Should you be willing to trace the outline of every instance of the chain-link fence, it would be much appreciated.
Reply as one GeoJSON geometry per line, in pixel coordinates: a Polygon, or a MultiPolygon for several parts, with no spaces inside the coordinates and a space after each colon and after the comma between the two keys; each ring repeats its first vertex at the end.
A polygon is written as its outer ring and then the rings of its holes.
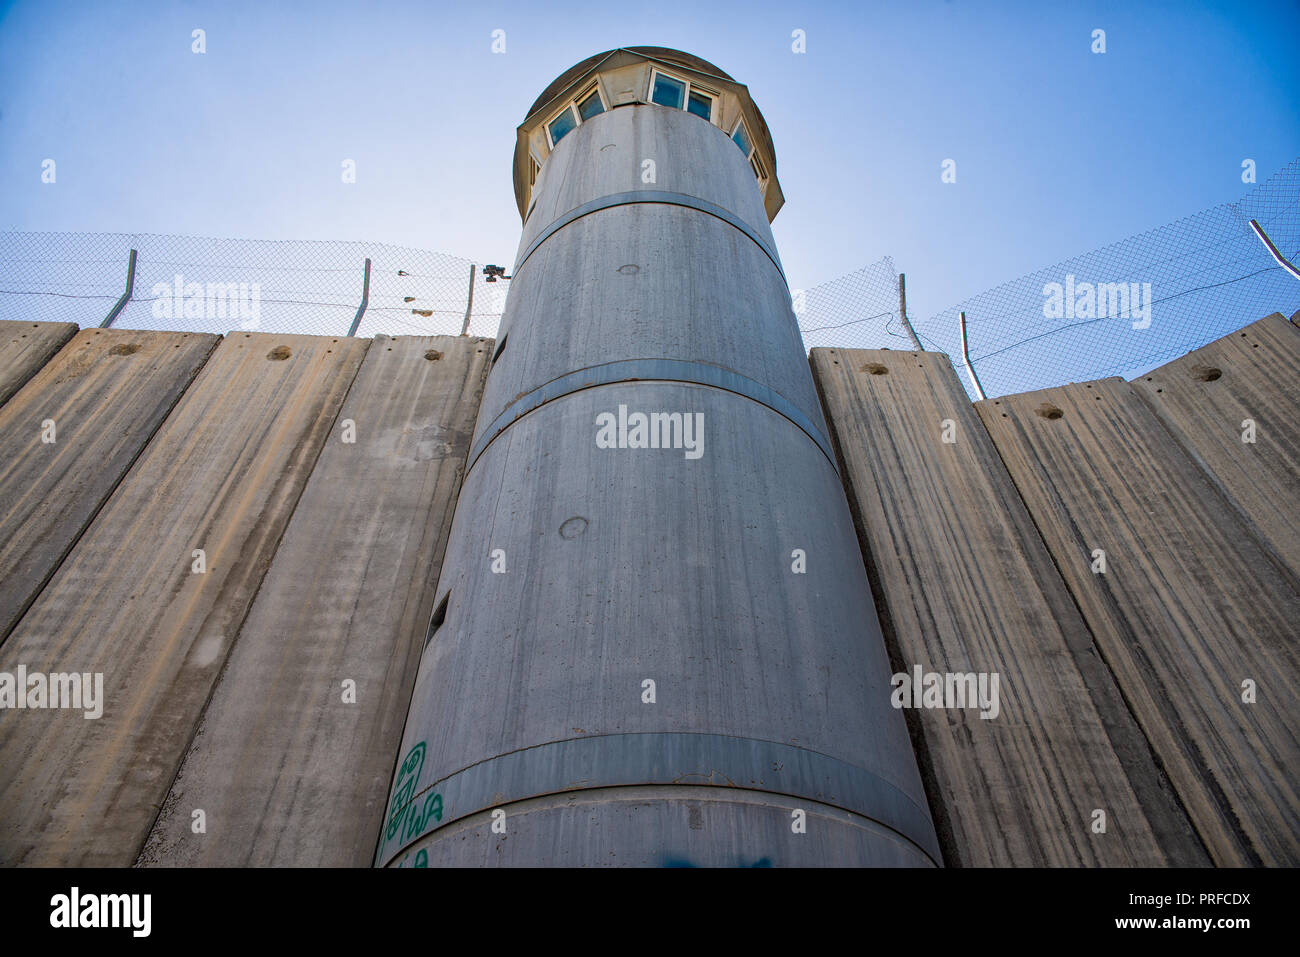
{"type": "Polygon", "coordinates": [[[221,332],[242,328],[268,332],[342,335],[360,318],[355,335],[468,334],[493,337],[501,314],[508,282],[492,281],[471,261],[435,252],[356,242],[269,241],[217,239],[156,235],[9,232],[0,235],[0,319],[76,322],[83,327],[101,325],[114,310],[133,271],[131,296],[112,320],[113,327],[221,332]]]}
{"type": "Polygon", "coordinates": [[[900,320],[899,279],[892,258],[886,258],[832,281],[804,290],[793,290],[792,302],[806,348],[831,347],[913,349],[913,344],[900,320]]]}
{"type": "MultiPolygon", "coordinates": [[[[992,289],[926,319],[911,319],[923,347],[947,353],[971,395],[974,389],[962,363],[960,313],[966,313],[969,357],[987,395],[994,396],[1114,375],[1131,378],[1276,311],[1288,316],[1300,308],[1300,283],[1275,260],[1249,224],[1255,219],[1283,256],[1295,264],[1300,248],[1300,160],[1296,160],[1240,199],[1063,262],[992,289]]],[[[897,280],[891,260],[887,260],[793,296],[807,346],[912,349],[899,319],[897,280]]]]}
{"type": "MultiPolygon", "coordinates": [[[[355,335],[460,334],[494,337],[510,283],[491,281],[469,260],[426,251],[359,242],[251,241],[152,235],[11,232],[0,234],[0,319],[72,321],[97,327],[117,309],[132,270],[132,291],[111,322],[116,327],[224,332],[238,328],[309,334],[344,334],[360,318],[355,335]]],[[[959,313],[966,314],[970,361],[990,397],[1112,375],[1133,377],[1275,311],[1289,315],[1300,308],[1300,282],[1276,262],[1249,224],[1256,220],[1284,257],[1294,262],[1300,251],[1300,160],[1294,161],[1244,197],[1006,283],[912,325],[924,348],[947,353],[969,392],[974,392],[962,361],[959,313]]],[[[889,257],[845,276],[792,295],[806,347],[915,348],[900,317],[898,274],[889,257]]]]}

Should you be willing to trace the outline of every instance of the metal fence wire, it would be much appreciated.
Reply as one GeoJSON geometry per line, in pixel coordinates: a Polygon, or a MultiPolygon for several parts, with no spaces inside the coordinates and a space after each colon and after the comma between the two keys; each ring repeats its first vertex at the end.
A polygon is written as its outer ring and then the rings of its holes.
{"type": "Polygon", "coordinates": [[[890,256],[832,281],[808,289],[792,291],[792,304],[807,349],[823,347],[913,349],[913,344],[900,320],[900,303],[897,271],[890,256]]]}
{"type": "MultiPolygon", "coordinates": [[[[966,313],[969,357],[987,395],[996,396],[1116,375],[1132,378],[1276,311],[1290,317],[1300,306],[1300,283],[1275,260],[1249,224],[1255,219],[1283,256],[1295,264],[1300,250],[1300,163],[1297,159],[1241,198],[1005,283],[924,319],[910,318],[924,348],[947,353],[972,399],[975,391],[962,363],[960,313],[966,313]]],[[[888,259],[802,293],[793,296],[807,346],[912,349],[901,323],[893,263],[888,259]]]]}
{"type": "MultiPolygon", "coordinates": [[[[73,322],[97,327],[113,312],[125,290],[132,249],[136,251],[131,295],[111,322],[121,328],[224,332],[236,329],[324,335],[347,333],[360,314],[356,335],[468,334],[495,336],[510,283],[489,280],[471,260],[428,251],[359,242],[229,240],[160,235],[12,232],[0,234],[0,319],[73,322]]],[[[962,360],[959,314],[966,314],[970,360],[987,396],[994,396],[1114,375],[1131,378],[1273,312],[1290,315],[1300,308],[1300,282],[1276,261],[1249,224],[1255,219],[1283,256],[1294,263],[1300,251],[1300,162],[1298,158],[1241,198],[1005,283],[923,320],[908,316],[924,349],[946,352],[971,396],[975,394],[962,360]]],[[[889,256],[838,279],[791,294],[806,347],[914,349],[900,312],[898,274],[889,256]]]]}
{"type": "Polygon", "coordinates": [[[217,239],[165,235],[8,232],[0,235],[0,318],[33,321],[73,321],[84,327],[101,325],[125,290],[131,249],[137,250],[131,298],[113,320],[113,327],[224,333],[237,328],[268,332],[339,335],[348,331],[365,301],[356,335],[459,334],[464,329],[473,336],[494,336],[509,283],[488,280],[471,260],[429,251],[357,242],[273,241],[217,239]]]}

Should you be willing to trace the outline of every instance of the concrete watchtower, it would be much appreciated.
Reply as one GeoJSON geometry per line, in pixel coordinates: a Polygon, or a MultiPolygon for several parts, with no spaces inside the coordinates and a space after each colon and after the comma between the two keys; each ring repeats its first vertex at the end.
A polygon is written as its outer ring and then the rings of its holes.
{"type": "Polygon", "coordinates": [[[783,203],[771,137],[745,86],[697,56],[641,46],[602,53],[567,70],[538,98],[518,132],[513,183],[525,226],[444,564],[377,855],[379,865],[930,865],[940,858],[903,715],[890,706],[890,670],[853,526],[769,225],[783,203]]]}

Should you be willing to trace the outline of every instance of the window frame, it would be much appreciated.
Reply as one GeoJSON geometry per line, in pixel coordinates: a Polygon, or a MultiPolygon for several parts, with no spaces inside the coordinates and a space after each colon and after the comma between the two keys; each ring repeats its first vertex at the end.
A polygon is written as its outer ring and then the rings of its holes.
{"type": "Polygon", "coordinates": [[[741,150],[747,161],[755,150],[753,138],[748,130],[748,126],[745,122],[743,115],[738,116],[738,117],[729,134],[728,134],[734,145],[740,148],[740,144],[735,141],[735,135],[737,130],[743,127],[745,131],[745,138],[749,143],[749,149],[747,153],[741,150]]]}
{"type": "Polygon", "coordinates": [[[659,105],[653,99],[654,90],[657,77],[661,75],[682,84],[684,88],[682,105],[680,108],[664,107],[670,109],[678,109],[705,120],[716,127],[720,118],[720,94],[709,88],[695,83],[686,77],[677,75],[652,65],[645,100],[648,105],[659,105]],[[690,97],[693,90],[710,98],[710,117],[700,117],[689,110],[690,97]]]}
{"type": "Polygon", "coordinates": [[[581,124],[581,117],[577,112],[575,103],[569,102],[548,119],[543,126],[549,148],[552,152],[556,147],[558,142],[554,138],[550,127],[565,111],[569,112],[574,121],[574,126],[569,132],[576,130],[581,124]]]}
{"type": "Polygon", "coordinates": [[[740,149],[740,144],[736,142],[734,138],[737,130],[743,127],[745,132],[745,139],[749,141],[750,147],[748,153],[744,154],[747,163],[754,174],[760,190],[760,194],[765,195],[770,178],[766,173],[766,164],[758,153],[753,136],[742,114],[732,127],[729,137],[734,144],[740,149]],[[759,169],[766,175],[759,175],[759,169]],[[758,169],[754,168],[757,162],[758,169]]]}
{"type": "Polygon", "coordinates": [[[553,137],[550,127],[564,112],[569,111],[576,125],[568,132],[572,132],[589,120],[584,120],[579,109],[579,104],[589,98],[592,93],[596,93],[602,108],[598,116],[609,111],[609,106],[603,95],[599,82],[595,82],[583,88],[579,94],[569,99],[562,108],[555,111],[542,126],[550,152],[554,150],[557,144],[553,137]]]}
{"type": "Polygon", "coordinates": [[[590,87],[586,89],[573,100],[574,109],[578,116],[580,122],[588,122],[588,120],[582,118],[580,106],[582,102],[588,99],[593,92],[596,94],[601,105],[601,112],[594,115],[600,115],[609,111],[609,107],[605,100],[599,83],[593,83],[590,87]]]}

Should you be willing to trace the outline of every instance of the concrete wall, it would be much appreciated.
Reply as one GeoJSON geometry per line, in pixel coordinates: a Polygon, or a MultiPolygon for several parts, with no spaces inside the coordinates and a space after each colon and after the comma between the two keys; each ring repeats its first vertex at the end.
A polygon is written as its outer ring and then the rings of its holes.
{"type": "Polygon", "coordinates": [[[433,607],[434,593],[492,343],[481,339],[413,336],[372,342],[300,499],[141,857],[154,864],[362,866],[369,863],[411,691],[413,670],[433,607]],[[208,834],[196,837],[190,828],[193,808],[206,809],[208,834]]]}
{"type": "Polygon", "coordinates": [[[1212,863],[1224,866],[1300,863],[1300,695],[1292,678],[1300,672],[1300,586],[1295,569],[1294,513],[1297,496],[1297,330],[1275,314],[1129,383],[1109,379],[967,404],[944,355],[879,351],[814,349],[812,360],[856,508],[855,516],[895,665],[900,671],[999,672],[1003,697],[999,717],[984,720],[973,709],[911,711],[911,727],[949,864],[1212,863]]]}
{"type": "MultiPolygon", "coordinates": [[[[227,337],[0,323],[0,381],[14,386],[0,406],[0,603],[8,633],[0,645],[0,703],[5,673],[103,673],[102,717],[77,709],[0,709],[0,864],[371,864],[387,822],[387,790],[413,750],[401,741],[406,710],[439,687],[464,689],[430,741],[454,766],[496,747],[514,758],[496,766],[498,784],[562,777],[557,790],[511,803],[507,841],[491,830],[492,792],[442,830],[448,862],[590,862],[591,833],[647,826],[675,839],[620,863],[783,863],[762,851],[789,841],[791,810],[808,813],[800,861],[828,864],[882,851],[908,805],[883,805],[873,821],[843,809],[863,783],[838,764],[792,767],[801,750],[702,751],[662,718],[669,711],[779,745],[781,714],[798,706],[814,716],[806,748],[852,766],[841,728],[887,709],[891,689],[818,669],[818,635],[850,627],[824,606],[828,580],[801,577],[802,594],[768,586],[753,558],[816,542],[810,553],[860,548],[868,570],[850,617],[879,614],[888,649],[885,671],[999,672],[1000,713],[924,708],[903,710],[940,840],[934,855],[948,865],[1291,864],[1299,863],[1296,644],[1300,602],[1290,526],[1296,487],[1298,330],[1274,315],[1128,384],[1111,379],[969,405],[942,355],[817,349],[811,358],[832,457],[787,418],[749,399],[732,435],[715,436],[719,461],[756,457],[766,463],[689,527],[668,524],[635,555],[605,530],[619,515],[648,514],[657,484],[707,490],[680,455],[626,484],[612,465],[577,469],[582,443],[546,442],[613,401],[642,401],[634,383],[582,389],[583,402],[544,404],[483,448],[465,487],[467,516],[499,503],[499,521],[450,527],[473,448],[524,393],[551,375],[545,351],[589,348],[533,328],[485,415],[478,415],[492,341],[454,338],[341,339],[232,333],[227,337]],[[652,758],[670,767],[712,753],[733,762],[664,786],[627,771],[652,758]],[[752,493],[778,498],[795,487],[769,530],[736,504],[752,493]],[[514,559],[533,548],[539,575],[492,575],[491,547],[514,559]],[[500,747],[539,725],[574,742],[558,750],[500,747]],[[737,635],[699,624],[736,611],[725,599],[739,593],[753,602],[737,635]],[[498,640],[458,651],[439,637],[453,622],[498,640]],[[571,672],[584,661],[598,665],[601,695],[576,695],[571,672]],[[794,614],[800,623],[779,645],[754,641],[768,621],[794,614]],[[585,510],[589,485],[622,490],[610,515],[585,510]],[[662,674],[660,712],[642,711],[639,679],[662,674]],[[547,595],[577,612],[531,633],[547,595]],[[511,695],[502,711],[474,688],[484,672],[511,695]],[[726,677],[774,705],[763,711],[726,692],[726,677]],[[606,775],[600,792],[564,790],[571,776],[606,775]],[[649,579],[614,575],[630,555],[648,561],[649,579]],[[788,793],[819,772],[815,800],[788,793]],[[810,450],[827,465],[795,475],[810,450]],[[672,560],[689,537],[700,559],[672,560]],[[835,459],[852,506],[839,506],[835,459]],[[712,597],[687,615],[690,594],[712,597]],[[499,630],[501,606],[518,618],[499,630]]],[[[708,386],[664,383],[663,402],[723,416],[708,386]]],[[[609,335],[645,318],[609,311],[609,335]]],[[[461,775],[465,795],[488,782],[461,775]]],[[[546,297],[520,294],[521,310],[546,297]]]]}
{"type": "MultiPolygon", "coordinates": [[[[135,863],[364,863],[370,856],[410,691],[402,678],[426,628],[440,553],[462,472],[491,342],[458,338],[356,339],[231,333],[228,337],[85,329],[36,372],[30,348],[0,352],[0,381],[28,380],[0,409],[0,441],[4,441],[0,525],[5,534],[2,620],[15,622],[0,648],[0,673],[103,675],[95,711],[0,708],[0,864],[128,865],[135,863]]],[[[40,339],[67,337],[56,327],[34,329],[40,339]]],[[[25,334],[0,327],[0,343],[25,334]]]]}
{"type": "Polygon", "coordinates": [[[1127,382],[1109,379],[978,403],[977,407],[1111,669],[1216,864],[1293,864],[1300,860],[1300,794],[1298,790],[1300,694],[1288,676],[1300,675],[1300,581],[1278,562],[1240,516],[1253,502],[1229,499],[1127,382]]]}
{"type": "Polygon", "coordinates": [[[896,672],[997,674],[999,683],[998,709],[907,709],[919,753],[948,862],[967,866],[1160,865],[1205,863],[1205,855],[1126,706],[1002,461],[943,354],[817,349],[811,361],[827,407],[896,672]],[[1105,809],[1110,823],[1105,838],[1091,832],[1093,809],[1105,809]]]}

